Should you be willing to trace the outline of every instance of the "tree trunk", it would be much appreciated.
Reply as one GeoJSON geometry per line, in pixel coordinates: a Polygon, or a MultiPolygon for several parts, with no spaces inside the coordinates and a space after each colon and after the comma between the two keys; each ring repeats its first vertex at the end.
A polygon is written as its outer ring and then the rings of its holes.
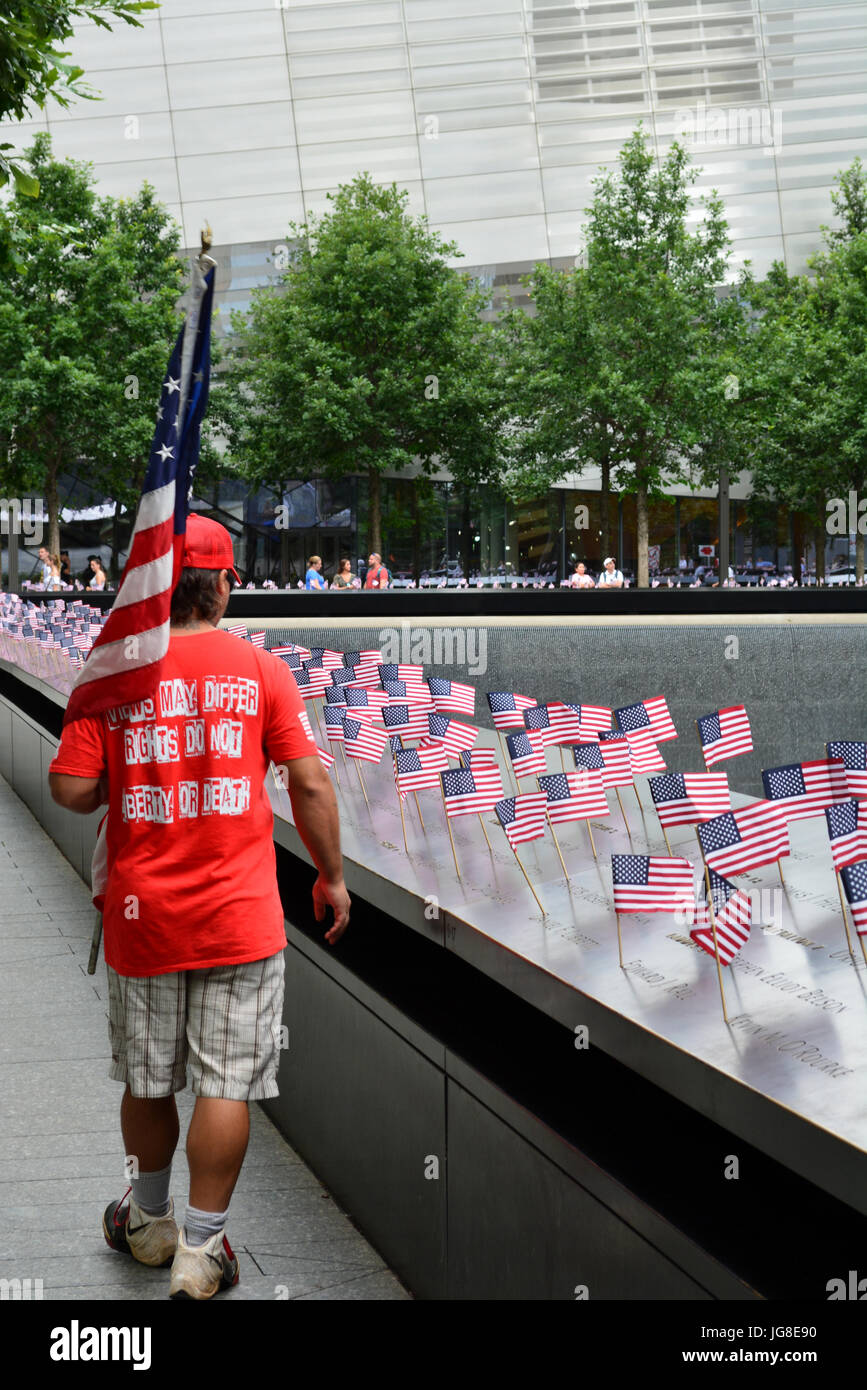
{"type": "Polygon", "coordinates": [[[368,522],[369,547],[367,552],[382,554],[381,513],[381,477],[379,472],[376,468],[371,466],[368,470],[369,493],[368,522]]]}
{"type": "Polygon", "coordinates": [[[803,579],[801,562],[804,545],[803,519],[800,513],[795,512],[792,517],[792,536],[793,544],[792,567],[793,577],[796,584],[800,585],[803,579]]]}
{"type": "Polygon", "coordinates": [[[610,485],[611,465],[609,456],[606,452],[600,461],[601,473],[600,514],[600,561],[611,553],[610,534],[610,485]]]}
{"type": "Polygon", "coordinates": [[[825,577],[825,554],[826,532],[824,524],[820,523],[813,527],[813,536],[816,558],[815,563],[817,584],[823,582],[825,577]]]}
{"type": "Polygon", "coordinates": [[[649,588],[648,546],[649,542],[648,527],[648,498],[646,486],[640,486],[636,493],[637,535],[637,588],[649,588]]]}
{"type": "Polygon", "coordinates": [[[120,512],[119,503],[115,499],[112,527],[110,579],[116,586],[120,578],[119,569],[120,529],[120,512]]]}
{"type": "Polygon", "coordinates": [[[413,578],[417,587],[420,583],[421,561],[421,530],[418,485],[412,487],[412,564],[413,578]]]}
{"type": "Polygon", "coordinates": [[[463,576],[468,582],[472,555],[471,506],[471,491],[470,487],[465,487],[462,494],[461,547],[461,564],[463,571],[463,576]]]}
{"type": "Polygon", "coordinates": [[[58,490],[57,481],[57,460],[49,466],[46,476],[46,496],[45,500],[49,521],[49,532],[47,546],[50,555],[59,554],[60,545],[59,526],[58,490]]]}

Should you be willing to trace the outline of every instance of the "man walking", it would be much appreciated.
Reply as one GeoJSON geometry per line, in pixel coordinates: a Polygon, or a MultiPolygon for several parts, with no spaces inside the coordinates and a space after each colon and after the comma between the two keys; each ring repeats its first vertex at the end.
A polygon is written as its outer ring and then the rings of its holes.
{"type": "Polygon", "coordinates": [[[264,783],[271,761],[279,767],[298,829],[319,872],[312,894],[317,921],[331,908],[335,919],[324,935],[333,946],[348,925],[350,904],[343,877],[336,802],[292,675],[282,661],[218,628],[236,575],[230,533],[216,523],[193,514],[188,517],[182,571],[171,600],[170,641],[153,698],[69,723],[48,772],[52,798],[61,805],[86,815],[107,802],[103,917],[113,1078],[125,1083],[120,1120],[132,1188],[104,1211],[103,1232],[109,1246],[151,1266],[172,1263],[170,1297],[204,1299],[239,1281],[238,1263],[226,1236],[227,1211],[249,1141],[249,1100],[275,1097],[282,1012],[285,933],[272,834],[273,816],[264,783]],[[174,1093],[185,1088],[188,1064],[196,1102],[187,1137],[191,1190],[182,1229],[177,1228],[170,1190],[171,1166],[180,1131],[174,1093]]]}
{"type": "Polygon", "coordinates": [[[371,553],[368,562],[369,567],[365,576],[364,589],[386,589],[389,585],[389,574],[387,569],[382,563],[382,556],[378,553],[371,553]]]}

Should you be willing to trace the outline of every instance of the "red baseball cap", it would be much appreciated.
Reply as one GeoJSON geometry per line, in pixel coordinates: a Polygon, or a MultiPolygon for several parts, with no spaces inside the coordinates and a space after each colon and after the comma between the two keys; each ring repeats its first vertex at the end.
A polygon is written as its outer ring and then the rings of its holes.
{"type": "Polygon", "coordinates": [[[190,513],[187,518],[185,542],[182,558],[182,567],[216,570],[225,568],[240,585],[241,580],[234,566],[232,539],[228,530],[219,523],[195,513],[190,513]]]}

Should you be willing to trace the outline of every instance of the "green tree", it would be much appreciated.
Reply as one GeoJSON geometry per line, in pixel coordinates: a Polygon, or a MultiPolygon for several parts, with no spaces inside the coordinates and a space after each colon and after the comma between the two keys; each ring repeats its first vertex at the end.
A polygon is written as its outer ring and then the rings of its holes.
{"type": "Polygon", "coordinates": [[[598,177],[585,231],[584,268],[567,273],[558,286],[550,273],[537,268],[532,282],[539,295],[539,317],[531,335],[537,349],[530,383],[530,436],[517,442],[518,471],[530,475],[533,488],[559,480],[567,452],[570,470],[579,471],[591,459],[609,471],[613,487],[637,495],[638,586],[648,586],[648,501],[663,495],[664,483],[686,478],[697,456],[728,426],[721,371],[725,347],[738,311],[717,292],[725,279],[729,241],[721,200],[715,193],[702,198],[703,220],[693,231],[687,228],[695,171],[682,147],[675,143],[658,166],[640,125],[620,152],[619,167],[598,177]],[[547,350],[549,317],[554,356],[547,350]]]}
{"type": "Polygon", "coordinates": [[[0,282],[0,439],[4,488],[43,494],[49,518],[49,548],[59,550],[58,479],[62,472],[75,472],[118,502],[134,508],[140,494],[154,428],[154,415],[169,351],[181,321],[176,304],[182,289],[182,268],[177,256],[179,231],[146,184],[134,198],[119,201],[96,197],[88,167],[73,162],[52,160],[48,135],[40,134],[26,155],[42,186],[38,200],[17,192],[0,217],[0,225],[10,228],[20,252],[15,270],[0,282]]]}
{"type": "MultiPolygon", "coordinates": [[[[0,16],[0,119],[23,121],[31,117],[31,107],[43,108],[50,97],[66,108],[77,98],[94,99],[98,95],[82,82],[83,69],[66,61],[71,55],[61,47],[71,38],[76,20],[88,19],[103,28],[111,29],[110,19],[141,27],[136,16],[146,10],[159,8],[155,0],[5,0],[0,16]]],[[[38,179],[15,158],[11,141],[0,145],[0,188],[14,178],[19,192],[32,196],[38,194],[38,179]]]]}
{"type": "Polygon", "coordinates": [[[366,173],[328,197],[334,205],[324,217],[291,227],[292,247],[281,285],[255,291],[249,317],[233,316],[237,339],[229,354],[225,380],[214,400],[214,410],[228,440],[231,458],[249,480],[282,494],[288,479],[362,474],[369,487],[369,549],[382,552],[381,476],[402,471],[419,459],[427,470],[438,455],[466,460],[473,390],[461,373],[482,357],[473,353],[470,335],[478,333],[478,292],[446,262],[459,252],[407,212],[408,194],[395,186],[378,187],[366,173]]]}

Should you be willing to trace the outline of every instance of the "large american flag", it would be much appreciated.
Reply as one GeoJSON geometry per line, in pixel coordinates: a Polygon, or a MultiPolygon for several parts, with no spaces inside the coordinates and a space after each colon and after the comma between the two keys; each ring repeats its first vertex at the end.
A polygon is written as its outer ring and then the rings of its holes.
{"type": "Polygon", "coordinates": [[[603,783],[606,788],[631,785],[633,779],[632,756],[628,739],[624,734],[602,732],[599,736],[599,746],[604,765],[603,774],[603,783]]]}
{"type": "Polygon", "coordinates": [[[747,753],[754,749],[749,721],[744,705],[738,705],[721,709],[698,719],[697,726],[707,768],[724,759],[747,753]]]}
{"type": "Polygon", "coordinates": [[[532,732],[539,736],[545,748],[559,743],[577,741],[581,736],[581,725],[579,716],[576,711],[558,702],[527,709],[523,712],[524,725],[527,732],[532,732]]]}
{"type": "Polygon", "coordinates": [[[502,730],[524,728],[523,711],[536,705],[537,701],[533,698],[514,693],[502,692],[487,692],[486,696],[495,728],[502,730]]]}
{"type": "Polygon", "coordinates": [[[841,879],[857,933],[861,935],[867,934],[867,859],[857,863],[848,865],[841,870],[841,879]]]}
{"type": "Polygon", "coordinates": [[[428,710],[403,703],[383,707],[381,717],[386,729],[393,733],[398,733],[410,739],[420,739],[428,735],[428,710]]]}
{"type": "MultiPolygon", "coordinates": [[[[720,960],[722,964],[729,964],[749,938],[751,923],[751,905],[748,895],[714,871],[710,870],[711,889],[710,904],[713,910],[720,960]]],[[[710,954],[715,957],[714,940],[707,897],[698,906],[694,927],[689,934],[692,940],[710,954]]]]}
{"type": "Polygon", "coordinates": [[[440,773],[448,768],[447,757],[440,746],[421,749],[404,749],[394,750],[395,762],[395,777],[400,796],[404,799],[411,792],[440,786],[440,773]]]}
{"type": "Polygon", "coordinates": [[[857,862],[867,857],[867,810],[858,799],[852,799],[831,806],[825,809],[825,814],[834,867],[838,872],[846,865],[857,862]]]}
{"type": "Polygon", "coordinates": [[[471,771],[465,768],[449,769],[440,773],[441,783],[447,814],[451,818],[467,814],[475,814],[492,809],[502,796],[503,790],[499,768],[481,766],[471,771]]]}
{"type": "Polygon", "coordinates": [[[788,822],[819,816],[827,806],[848,798],[845,767],[842,758],[810,761],[763,770],[762,775],[766,799],[778,803],[788,822]]]}
{"type": "Polygon", "coordinates": [[[548,819],[555,824],[577,820],[586,820],[593,816],[608,816],[609,810],[602,783],[601,771],[584,768],[580,771],[544,775],[538,778],[540,789],[546,794],[548,819]]]}
{"type": "Polygon", "coordinates": [[[665,697],[660,696],[628,706],[615,709],[614,714],[618,728],[625,732],[645,729],[650,730],[655,742],[667,741],[679,737],[670,715],[665,697]]]}
{"type": "Polygon", "coordinates": [[[503,799],[497,802],[494,809],[509,841],[513,848],[518,844],[544,836],[546,828],[546,814],[547,798],[545,792],[533,792],[503,799]]]}
{"type": "Polygon", "coordinates": [[[747,806],[711,819],[698,825],[697,832],[705,861],[709,867],[724,875],[741,873],[776,861],[790,853],[788,830],[785,814],[774,802],[758,801],[747,806]]]}
{"type": "Polygon", "coordinates": [[[181,572],[192,479],[198,461],[201,423],[207,405],[210,373],[210,335],[215,266],[204,274],[194,261],[189,310],[169,361],[159,403],[156,428],[130,543],[129,554],[112,608],[73,684],[63,718],[63,726],[83,717],[92,716],[119,705],[136,703],[154,695],[169,642],[171,596],[181,572]]]}
{"type": "Polygon", "coordinates": [[[480,730],[476,727],[435,712],[428,714],[428,734],[430,739],[441,741],[448,756],[457,757],[461,750],[472,747],[477,740],[480,730]]]}
{"type": "Polygon", "coordinates": [[[540,737],[534,733],[515,733],[506,735],[506,744],[515,777],[534,776],[546,772],[546,762],[544,746],[540,737]]]}
{"type": "Polygon", "coordinates": [[[427,682],[436,712],[451,712],[474,715],[475,688],[469,684],[436,678],[430,678],[427,682]]]}
{"type": "Polygon", "coordinates": [[[396,680],[382,681],[382,687],[389,697],[389,703],[409,703],[433,707],[433,700],[427,684],[423,682],[396,680]]]}
{"type": "Polygon", "coordinates": [[[662,856],[651,856],[636,854],[612,855],[612,873],[615,909],[617,913],[679,911],[694,905],[694,873],[692,864],[687,859],[662,856]]]}
{"type": "Polygon", "coordinates": [[[731,809],[731,803],[727,773],[685,774],[669,774],[649,778],[648,783],[660,824],[665,827],[687,824],[709,819],[731,809]]]}
{"type": "Polygon", "coordinates": [[[382,754],[388,740],[385,731],[379,728],[368,719],[344,716],[344,744],[346,755],[377,763],[381,760],[382,754]]]}
{"type": "Polygon", "coordinates": [[[867,799],[867,742],[835,741],[826,744],[826,752],[829,758],[843,760],[846,771],[846,782],[849,796],[861,799],[867,799]]]}

